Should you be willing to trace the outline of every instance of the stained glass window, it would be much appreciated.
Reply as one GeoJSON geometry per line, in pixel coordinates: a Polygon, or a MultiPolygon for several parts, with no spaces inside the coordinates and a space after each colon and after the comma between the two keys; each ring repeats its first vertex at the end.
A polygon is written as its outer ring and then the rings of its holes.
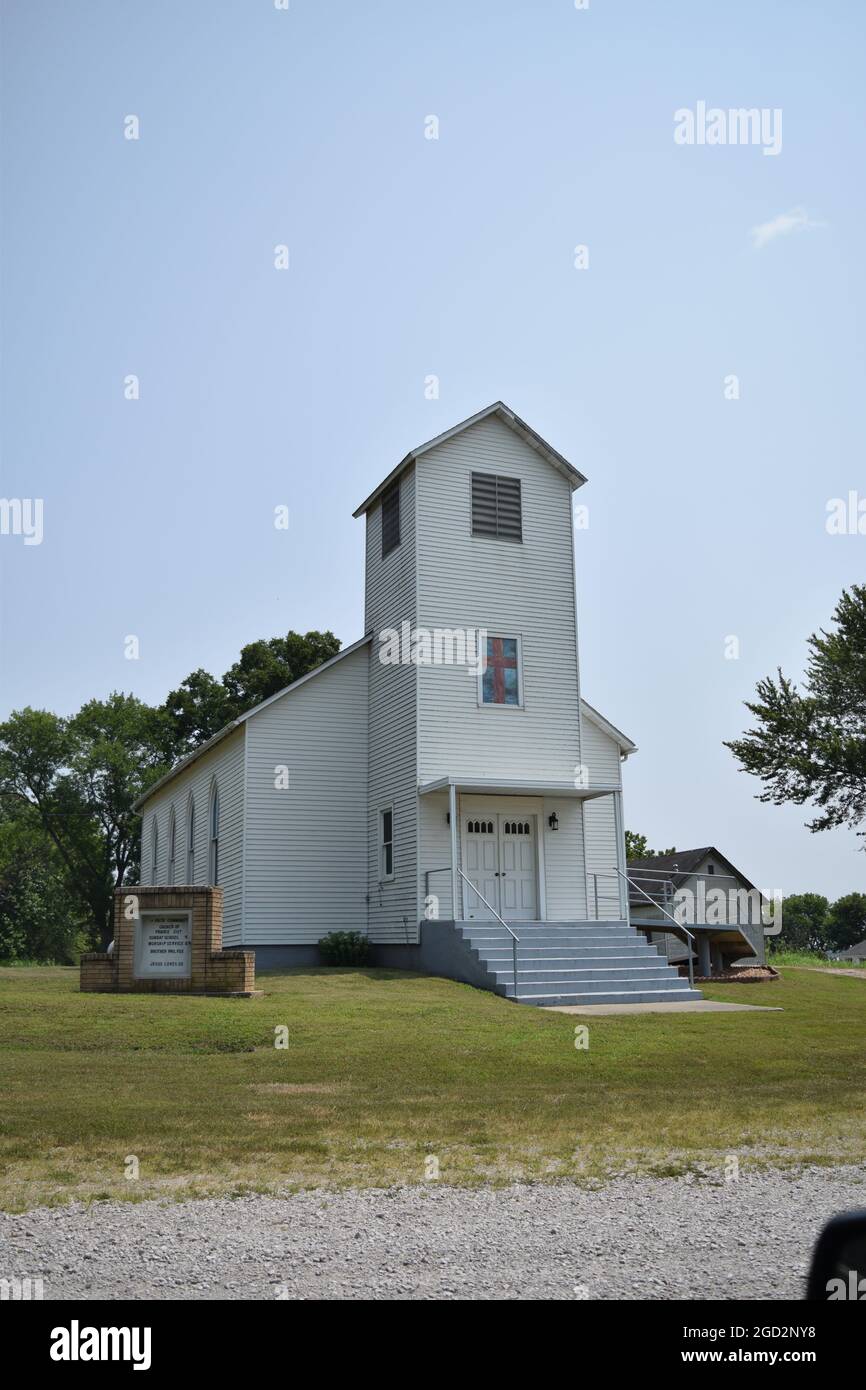
{"type": "Polygon", "coordinates": [[[518,665],[518,645],[517,638],[487,637],[486,666],[482,679],[482,700],[484,704],[520,705],[518,665]]]}

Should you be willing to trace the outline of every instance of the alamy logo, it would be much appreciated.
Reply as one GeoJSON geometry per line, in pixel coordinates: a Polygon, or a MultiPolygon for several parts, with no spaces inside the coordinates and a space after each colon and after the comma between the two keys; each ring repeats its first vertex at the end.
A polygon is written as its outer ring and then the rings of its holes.
{"type": "Polygon", "coordinates": [[[699,100],[694,110],[680,107],[674,114],[674,142],[680,145],[760,145],[764,155],[778,156],[782,148],[782,108],[708,108],[705,101],[699,100]]]}
{"type": "Polygon", "coordinates": [[[826,1284],[828,1301],[866,1301],[866,1278],[861,1278],[856,1270],[848,1270],[847,1280],[840,1277],[831,1279],[826,1284]]]}
{"type": "Polygon", "coordinates": [[[831,499],[826,503],[827,516],[824,527],[829,535],[866,535],[866,497],[861,498],[856,490],[850,490],[846,499],[840,498],[831,499]]]}
{"type": "Polygon", "coordinates": [[[408,621],[403,621],[400,629],[386,628],[379,633],[379,662],[384,665],[444,665],[465,666],[470,674],[477,676],[483,674],[486,668],[487,646],[487,633],[485,629],[461,628],[412,628],[408,621]]]}
{"type": "Polygon", "coordinates": [[[40,545],[43,538],[43,498],[7,498],[0,498],[0,534],[5,535],[23,536],[25,545],[40,545]]]}
{"type": "Polygon", "coordinates": [[[700,879],[696,891],[686,888],[678,889],[674,897],[673,916],[680,925],[762,925],[764,936],[775,936],[781,934],[783,913],[783,893],[779,888],[767,894],[757,889],[737,889],[707,888],[706,881],[700,879]]]}
{"type": "Polygon", "coordinates": [[[69,1327],[55,1327],[51,1333],[50,1358],[55,1361],[119,1361],[132,1362],[134,1371],[149,1369],[151,1364],[151,1327],[81,1327],[78,1320],[73,1319],[69,1327]]]}
{"type": "Polygon", "coordinates": [[[42,1277],[33,1278],[29,1276],[15,1276],[0,1279],[0,1301],[41,1301],[44,1297],[44,1285],[42,1277]]]}

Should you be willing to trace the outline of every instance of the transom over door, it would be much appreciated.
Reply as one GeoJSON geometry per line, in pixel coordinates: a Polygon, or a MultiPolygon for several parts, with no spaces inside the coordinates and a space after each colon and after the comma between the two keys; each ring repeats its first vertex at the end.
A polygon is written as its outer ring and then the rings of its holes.
{"type": "Polygon", "coordinates": [[[462,816],[463,869],[472,886],[465,885],[465,910],[468,918],[474,920],[492,920],[493,914],[478,895],[482,895],[504,920],[534,920],[537,915],[537,879],[534,817],[530,815],[473,813],[462,816]]]}

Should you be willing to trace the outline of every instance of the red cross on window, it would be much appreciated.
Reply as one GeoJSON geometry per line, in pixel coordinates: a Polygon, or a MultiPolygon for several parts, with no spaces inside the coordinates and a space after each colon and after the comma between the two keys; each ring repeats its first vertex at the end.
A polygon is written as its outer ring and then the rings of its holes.
{"type": "Polygon", "coordinates": [[[517,664],[517,642],[515,638],[488,637],[487,642],[487,667],[483,679],[483,703],[508,704],[519,704],[517,664]]]}

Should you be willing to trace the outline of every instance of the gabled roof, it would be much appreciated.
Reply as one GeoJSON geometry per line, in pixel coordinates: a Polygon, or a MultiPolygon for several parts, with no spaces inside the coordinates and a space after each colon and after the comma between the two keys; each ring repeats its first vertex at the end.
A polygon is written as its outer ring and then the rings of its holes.
{"type": "Polygon", "coordinates": [[[432,439],[410,451],[352,514],[356,518],[366,512],[377,500],[385,489],[412,463],[434,448],[488,417],[496,416],[565,477],[573,489],[580,487],[588,480],[533,429],[501,401],[497,401],[432,439]]]}
{"type": "Polygon", "coordinates": [[[368,633],[298,679],[259,703],[230,722],[208,740],[193,750],[144,792],[133,804],[133,810],[137,810],[168,782],[184,771],[194,762],[217,745],[265,708],[311,680],[372,640],[372,633],[368,633]]]}
{"type": "Polygon", "coordinates": [[[581,696],[580,704],[582,714],[588,718],[617,744],[626,757],[637,750],[637,745],[627,736],[603,716],[581,696]]]}
{"type": "Polygon", "coordinates": [[[628,860],[627,871],[648,893],[653,883],[660,884],[664,874],[676,889],[682,885],[689,876],[696,871],[703,860],[711,855],[731,870],[733,875],[750,889],[756,887],[731,862],[712,845],[695,849],[676,851],[638,860],[628,860]],[[657,871],[642,878],[639,870],[657,871]]]}

